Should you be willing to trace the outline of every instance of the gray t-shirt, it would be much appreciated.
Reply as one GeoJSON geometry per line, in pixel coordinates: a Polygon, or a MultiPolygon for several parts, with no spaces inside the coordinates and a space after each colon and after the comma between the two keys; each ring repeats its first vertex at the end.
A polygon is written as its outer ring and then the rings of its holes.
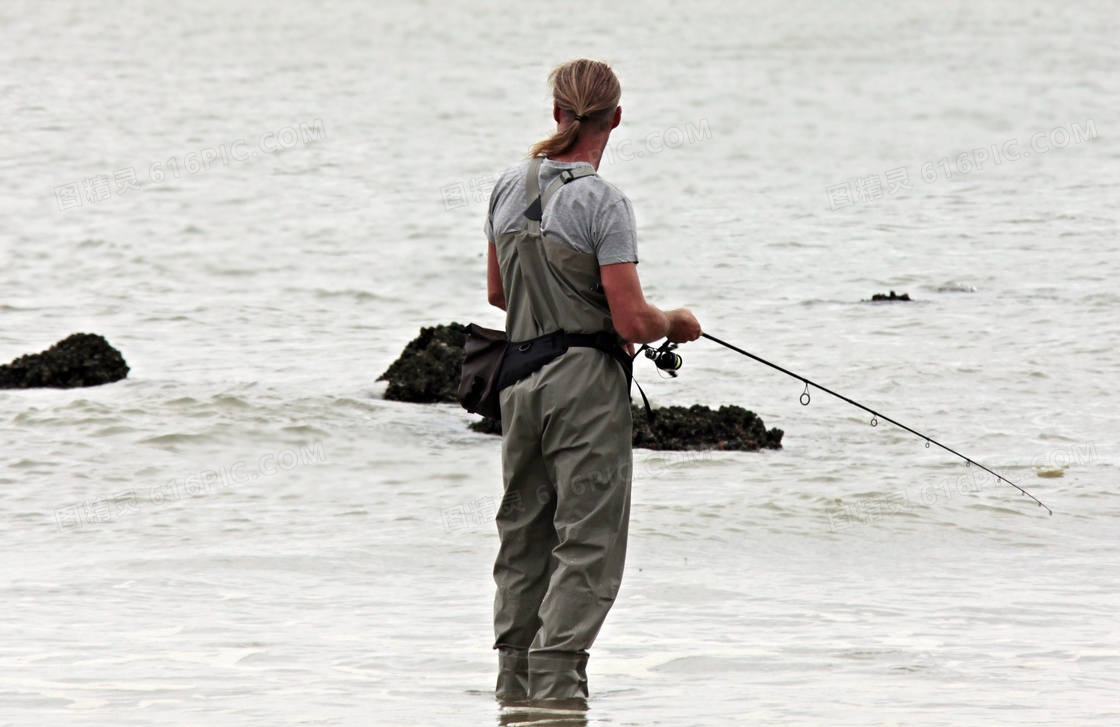
{"type": "MultiPolygon", "coordinates": [[[[600,265],[638,261],[636,224],[633,209],[629,200],[618,188],[597,174],[574,180],[560,187],[543,213],[541,230],[551,239],[582,253],[595,255],[600,265]]],[[[525,221],[525,181],[529,160],[525,160],[502,173],[492,192],[488,216],[484,228],[488,241],[494,245],[497,234],[520,230],[525,221]]],[[[559,162],[544,158],[539,177],[541,194],[562,171],[582,165],[591,166],[586,162],[559,162]]]]}

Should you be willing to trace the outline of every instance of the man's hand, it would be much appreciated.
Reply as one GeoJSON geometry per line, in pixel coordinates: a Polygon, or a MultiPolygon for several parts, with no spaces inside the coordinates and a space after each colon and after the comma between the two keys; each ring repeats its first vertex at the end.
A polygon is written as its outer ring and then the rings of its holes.
{"type": "Polygon", "coordinates": [[[635,345],[631,342],[627,342],[624,349],[632,359],[635,355],[635,345]]]}
{"type": "Polygon", "coordinates": [[[670,324],[666,337],[669,341],[679,344],[693,341],[699,338],[702,332],[701,326],[688,308],[680,308],[667,312],[670,324]]]}

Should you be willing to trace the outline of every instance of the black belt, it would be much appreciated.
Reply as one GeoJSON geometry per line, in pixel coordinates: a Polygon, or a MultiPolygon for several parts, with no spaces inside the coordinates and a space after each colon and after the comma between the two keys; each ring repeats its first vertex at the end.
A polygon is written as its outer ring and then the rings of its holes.
{"type": "MultiPolygon", "coordinates": [[[[507,346],[498,383],[499,391],[527,377],[562,355],[571,347],[585,347],[598,349],[611,356],[621,365],[626,376],[628,396],[633,379],[633,360],[618,343],[615,336],[605,331],[594,333],[567,333],[563,329],[522,342],[510,342],[507,346]]],[[[652,421],[653,414],[646,397],[639,384],[639,389],[648,415],[652,421]]]]}

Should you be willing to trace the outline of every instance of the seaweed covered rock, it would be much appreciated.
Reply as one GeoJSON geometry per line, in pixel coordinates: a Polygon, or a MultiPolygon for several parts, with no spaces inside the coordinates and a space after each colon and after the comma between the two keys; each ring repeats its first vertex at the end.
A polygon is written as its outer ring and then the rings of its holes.
{"type": "MultiPolygon", "coordinates": [[[[633,425],[633,446],[654,450],[688,450],[713,449],[751,451],[762,449],[780,449],[783,431],[776,428],[766,429],[761,419],[751,411],[735,405],[721,406],[717,411],[701,404],[690,407],[673,406],[655,409],[655,420],[649,424],[644,409],[632,405],[633,425]]],[[[467,425],[471,430],[482,433],[501,435],[501,423],[488,417],[467,425]]]]}
{"type": "Polygon", "coordinates": [[[895,291],[891,290],[888,295],[879,293],[873,294],[871,299],[873,302],[888,301],[911,301],[911,299],[907,292],[900,295],[896,294],[895,291]]]}
{"type": "Polygon", "coordinates": [[[502,434],[502,426],[500,421],[487,417],[482,417],[481,419],[468,425],[469,429],[478,433],[500,435],[502,434]]]}
{"type": "Polygon", "coordinates": [[[632,406],[634,423],[633,446],[655,450],[680,450],[713,449],[751,451],[762,449],[780,449],[783,431],[775,428],[767,430],[759,417],[752,412],[736,405],[725,405],[716,410],[698,404],[690,407],[672,406],[655,409],[654,422],[648,422],[644,409],[632,406]]]}
{"type": "Polygon", "coordinates": [[[130,369],[119,351],[112,346],[100,334],[76,333],[58,342],[44,352],[22,356],[5,365],[0,365],[0,389],[51,388],[71,388],[97,386],[126,378],[130,369]]]}
{"type": "Polygon", "coordinates": [[[461,374],[467,330],[465,325],[453,322],[449,324],[421,328],[420,335],[407,344],[401,355],[378,379],[389,381],[384,398],[415,403],[425,403],[458,402],[457,393],[461,374]]]}

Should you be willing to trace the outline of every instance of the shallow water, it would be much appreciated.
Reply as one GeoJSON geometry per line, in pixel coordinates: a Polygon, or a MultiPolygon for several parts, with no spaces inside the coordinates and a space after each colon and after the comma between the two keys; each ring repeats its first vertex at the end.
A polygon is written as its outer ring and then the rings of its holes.
{"type": "Polygon", "coordinates": [[[1117,291],[1117,15],[1108,5],[1031,2],[873,8],[857,3],[618,3],[586,12],[577,32],[559,32],[572,6],[537,6],[530,19],[499,4],[204,3],[179,10],[155,3],[5,3],[0,10],[0,287],[0,361],[41,349],[77,330],[102,333],[133,367],[128,380],[98,389],[0,393],[0,606],[0,725],[498,724],[490,620],[495,532],[488,518],[500,494],[499,441],[464,429],[469,417],[453,406],[419,407],[382,400],[377,377],[421,326],[455,320],[501,325],[500,313],[485,306],[482,227],[486,181],[549,129],[545,74],[556,61],[589,53],[613,61],[622,76],[624,119],[602,173],[631,196],[639,220],[642,283],[654,303],[691,306],[707,331],[840,391],[1019,479],[1055,516],[948,455],[817,391],[807,408],[796,403],[802,384],[704,341],[684,347],[682,376],[664,381],[647,365],[637,375],[655,404],[743,404],[786,432],[782,451],[693,456],[636,451],[631,546],[623,589],[591,655],[589,724],[1115,724],[1120,717],[1117,457],[1120,303],[1117,291]],[[132,168],[142,187],[76,206],[57,188],[132,168]],[[839,207],[837,185],[879,174],[880,196],[839,207]],[[994,146],[1013,153],[965,175],[957,155],[994,146]],[[891,289],[913,296],[910,305],[860,302],[891,289]],[[886,172],[906,168],[910,189],[889,189],[886,172]]]}

